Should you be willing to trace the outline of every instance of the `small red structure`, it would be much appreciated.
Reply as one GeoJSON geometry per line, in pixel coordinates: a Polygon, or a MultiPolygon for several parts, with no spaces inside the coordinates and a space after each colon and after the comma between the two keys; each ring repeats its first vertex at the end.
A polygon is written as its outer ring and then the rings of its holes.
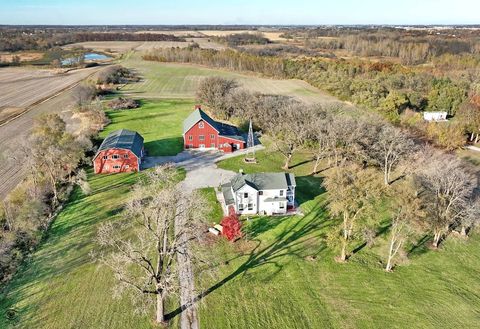
{"type": "Polygon", "coordinates": [[[184,122],[183,132],[184,144],[184,149],[215,149],[220,150],[226,153],[230,153],[236,150],[243,149],[245,148],[245,138],[238,130],[235,126],[215,121],[204,112],[199,105],[196,105],[195,110],[184,122]]]}
{"type": "Polygon", "coordinates": [[[143,137],[136,132],[123,129],[115,131],[108,135],[102,143],[98,151],[93,160],[94,166],[94,171],[96,174],[103,173],[114,173],[140,171],[140,167],[143,155],[144,155],[143,137]]]}

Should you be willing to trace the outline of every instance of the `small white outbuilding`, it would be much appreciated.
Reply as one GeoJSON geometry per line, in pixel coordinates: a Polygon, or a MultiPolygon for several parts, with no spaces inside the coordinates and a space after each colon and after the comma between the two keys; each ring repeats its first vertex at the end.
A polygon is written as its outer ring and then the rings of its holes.
{"type": "Polygon", "coordinates": [[[439,111],[437,112],[423,112],[423,116],[425,121],[447,121],[447,112],[439,111]]]}

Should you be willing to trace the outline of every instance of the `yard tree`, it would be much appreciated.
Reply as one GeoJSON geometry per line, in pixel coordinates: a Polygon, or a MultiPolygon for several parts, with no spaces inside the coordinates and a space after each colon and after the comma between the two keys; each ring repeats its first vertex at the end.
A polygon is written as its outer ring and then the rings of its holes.
{"type": "Polygon", "coordinates": [[[136,187],[132,197],[127,203],[123,220],[115,221],[110,221],[102,225],[98,233],[97,239],[100,245],[112,249],[110,253],[98,255],[100,261],[111,268],[118,282],[114,292],[117,296],[127,294],[140,312],[146,312],[153,306],[157,312],[155,318],[157,323],[166,323],[164,303],[167,297],[177,292],[179,284],[176,259],[179,250],[188,250],[181,245],[195,238],[195,234],[202,234],[195,226],[203,215],[204,204],[203,199],[199,194],[187,195],[175,183],[175,172],[171,167],[157,167],[153,172],[147,173],[145,181],[136,187]],[[176,228],[175,223],[179,216],[184,216],[188,218],[184,227],[176,228]]]}
{"type": "Polygon", "coordinates": [[[309,120],[308,112],[305,107],[298,103],[291,102],[283,108],[277,109],[277,113],[270,113],[270,120],[267,124],[267,134],[271,137],[274,148],[286,159],[282,168],[286,170],[290,169],[290,164],[293,154],[304,145],[308,134],[307,124],[309,120]]]}
{"type": "Polygon", "coordinates": [[[78,164],[84,155],[82,147],[72,134],[67,132],[65,122],[56,114],[43,115],[36,119],[30,139],[30,145],[28,149],[28,156],[34,164],[36,169],[36,173],[47,178],[49,181],[53,195],[52,206],[57,206],[59,198],[58,191],[58,185],[66,181],[78,164]]]}
{"type": "Polygon", "coordinates": [[[460,228],[460,232],[462,236],[467,237],[469,232],[480,225],[480,196],[478,191],[475,191],[471,198],[466,202],[468,202],[465,210],[463,214],[458,221],[460,228]]]}
{"type": "Polygon", "coordinates": [[[455,155],[437,153],[428,159],[424,160],[425,166],[418,172],[418,182],[422,190],[420,192],[427,214],[425,220],[434,235],[432,245],[437,248],[442,238],[449,232],[453,225],[457,222],[464,216],[469,205],[469,201],[473,194],[477,184],[477,180],[455,155]]]}
{"type": "Polygon", "coordinates": [[[306,144],[313,156],[314,160],[312,174],[317,174],[319,165],[322,160],[327,159],[330,165],[331,157],[336,146],[337,141],[334,134],[336,127],[333,125],[337,122],[334,120],[335,112],[339,109],[331,107],[327,109],[319,106],[314,108],[315,115],[313,117],[307,124],[308,135],[306,140],[306,144]]]}
{"type": "Polygon", "coordinates": [[[384,179],[384,184],[388,186],[391,182],[391,177],[392,173],[398,166],[401,162],[406,160],[409,156],[415,152],[415,146],[412,140],[403,132],[399,129],[387,124],[382,127],[375,142],[370,149],[369,153],[373,160],[382,168],[384,179]]]}
{"type": "Polygon", "coordinates": [[[373,168],[367,168],[363,170],[361,166],[354,164],[339,166],[335,168],[326,177],[323,184],[327,191],[327,206],[331,215],[341,221],[340,236],[338,240],[330,239],[335,244],[339,243],[340,247],[340,253],[339,260],[345,262],[348,257],[348,247],[356,232],[360,232],[363,225],[367,222],[382,190],[382,186],[378,182],[378,172],[373,168]]]}
{"type": "Polygon", "coordinates": [[[214,77],[209,77],[202,80],[197,90],[197,96],[198,100],[205,103],[212,111],[216,117],[224,120],[229,118],[230,114],[229,109],[227,102],[228,97],[232,92],[232,91],[239,86],[235,80],[220,77],[212,76],[214,77]]]}
{"type": "Polygon", "coordinates": [[[395,264],[395,260],[402,251],[408,241],[421,227],[421,219],[424,215],[421,201],[412,185],[409,181],[403,181],[398,183],[390,189],[388,194],[390,202],[389,210],[391,218],[391,224],[388,242],[388,251],[385,269],[388,272],[392,271],[395,264]]]}

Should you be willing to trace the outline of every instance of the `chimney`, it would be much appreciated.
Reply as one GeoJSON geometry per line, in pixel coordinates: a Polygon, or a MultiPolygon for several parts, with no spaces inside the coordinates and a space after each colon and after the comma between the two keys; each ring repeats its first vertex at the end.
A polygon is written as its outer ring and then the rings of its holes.
{"type": "Polygon", "coordinates": [[[195,110],[201,110],[201,105],[200,104],[196,104],[195,106],[195,110]]]}

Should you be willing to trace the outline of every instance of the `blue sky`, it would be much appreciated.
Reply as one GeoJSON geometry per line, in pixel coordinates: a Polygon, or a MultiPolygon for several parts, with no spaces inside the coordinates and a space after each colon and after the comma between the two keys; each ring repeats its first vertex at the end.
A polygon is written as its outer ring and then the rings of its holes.
{"type": "Polygon", "coordinates": [[[0,24],[480,24],[480,0],[331,0],[242,0],[211,0],[207,1],[183,0],[83,0],[79,1],[65,0],[0,0],[0,24]]]}

